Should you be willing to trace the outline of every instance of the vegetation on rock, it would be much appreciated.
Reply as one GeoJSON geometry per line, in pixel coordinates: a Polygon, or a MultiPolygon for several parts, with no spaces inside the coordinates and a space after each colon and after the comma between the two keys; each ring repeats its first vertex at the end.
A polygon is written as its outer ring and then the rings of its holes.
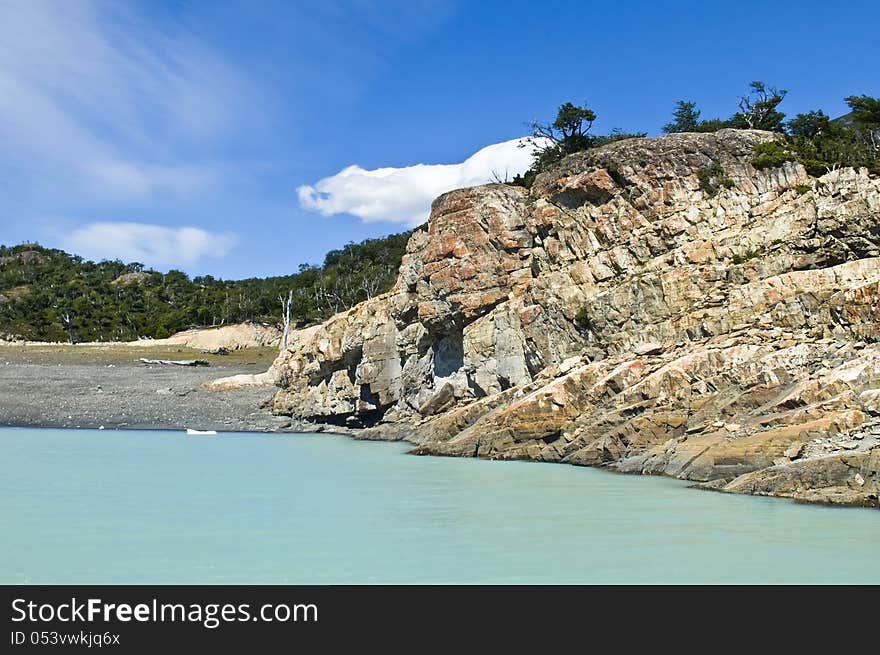
{"type": "MultiPolygon", "coordinates": [[[[873,173],[880,173],[880,99],[864,95],[844,98],[852,112],[833,121],[821,109],[799,114],[787,121],[785,114],[778,109],[788,92],[755,80],[749,86],[749,92],[738,99],[738,110],[727,119],[700,119],[701,113],[695,101],[679,100],[676,104],[671,121],[663,126],[663,133],[714,132],[725,128],[766,130],[781,133],[780,141],[760,144],[754,151],[753,165],[760,169],[778,167],[789,161],[798,161],[814,176],[840,166],[866,167],[873,173]]],[[[599,147],[618,140],[646,136],[646,133],[625,133],[616,129],[607,135],[588,134],[597,116],[593,110],[567,102],[559,107],[556,118],[552,123],[530,122],[532,135],[529,143],[536,149],[532,168],[512,180],[512,184],[531,187],[538,174],[549,170],[567,155],[599,147]]],[[[719,186],[731,187],[731,182],[709,171],[700,173],[700,186],[708,194],[716,193],[719,186]]]]}
{"type": "Polygon", "coordinates": [[[784,131],[784,122],[785,114],[776,109],[787,94],[787,90],[779,90],[774,87],[768,87],[762,82],[753,80],[750,84],[750,93],[740,98],[738,103],[740,110],[729,119],[729,127],[744,129],[756,129],[779,132],[784,131]]]}
{"type": "Polygon", "coordinates": [[[880,111],[867,109],[874,103],[880,108],[880,100],[863,96],[849,96],[846,101],[853,111],[840,119],[831,120],[821,109],[800,114],[786,123],[786,133],[779,141],[760,144],[755,148],[752,163],[756,168],[762,169],[778,167],[789,161],[799,162],[812,175],[818,176],[841,166],[863,167],[877,175],[880,171],[880,111]]]}
{"type": "Polygon", "coordinates": [[[559,107],[556,118],[552,123],[546,124],[535,121],[528,124],[532,131],[531,138],[523,145],[531,145],[535,150],[535,158],[532,167],[522,175],[515,175],[512,184],[530,188],[537,174],[549,170],[567,155],[597,147],[619,140],[646,136],[646,133],[626,133],[614,128],[609,135],[593,135],[588,133],[597,117],[594,111],[586,107],[574,105],[569,101],[559,107]]]}
{"type": "Polygon", "coordinates": [[[700,188],[703,192],[710,196],[718,192],[720,187],[730,188],[734,186],[733,181],[724,176],[724,172],[719,163],[715,162],[709,167],[698,170],[696,174],[699,182],[700,188]]]}
{"type": "Polygon", "coordinates": [[[676,103],[676,108],[673,112],[673,120],[663,126],[663,133],[700,132],[700,127],[706,121],[700,121],[701,112],[696,107],[696,102],[680,100],[676,103]]]}
{"type": "Polygon", "coordinates": [[[713,132],[723,128],[758,129],[778,132],[783,135],[778,142],[762,143],[755,148],[752,164],[759,169],[778,167],[789,161],[800,162],[811,175],[820,175],[839,166],[866,167],[873,173],[880,173],[880,100],[866,95],[848,97],[844,99],[852,111],[834,121],[821,109],[799,114],[787,121],[778,107],[786,95],[787,91],[765,86],[764,82],[756,81],[750,84],[751,93],[739,99],[739,111],[726,120],[715,119],[702,122],[695,102],[679,100],[673,113],[673,120],[662,128],[667,133],[692,132],[713,132]]]}

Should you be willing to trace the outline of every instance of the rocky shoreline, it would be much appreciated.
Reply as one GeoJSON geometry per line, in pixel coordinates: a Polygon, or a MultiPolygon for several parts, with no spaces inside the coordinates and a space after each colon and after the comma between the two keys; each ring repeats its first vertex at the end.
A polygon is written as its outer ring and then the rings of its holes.
{"type": "Polygon", "coordinates": [[[273,415],[267,407],[273,392],[272,387],[260,387],[226,393],[206,390],[202,385],[220,375],[264,372],[272,352],[241,352],[234,356],[218,357],[184,349],[167,352],[144,347],[132,348],[112,346],[106,348],[8,345],[0,347],[0,425],[30,427],[160,429],[181,430],[188,427],[229,431],[273,431],[290,424],[290,420],[273,415]],[[162,358],[186,358],[196,356],[210,360],[210,367],[148,366],[139,361],[146,351],[162,358]]]}
{"type": "Polygon", "coordinates": [[[752,165],[754,146],[778,138],[770,132],[723,130],[712,134],[680,134],[622,141],[566,158],[556,170],[540,175],[531,190],[497,183],[450,192],[435,200],[427,227],[411,237],[395,288],[313,327],[291,334],[288,348],[272,365],[279,390],[271,403],[274,413],[342,427],[362,438],[406,438],[423,454],[532,460],[601,467],[623,472],[674,476],[714,490],[786,497],[808,502],[880,507],[880,403],[880,180],[863,169],[837,169],[815,178],[796,162],[760,171],[752,165]]]}
{"type": "MultiPolygon", "coordinates": [[[[424,432],[432,428],[430,419],[421,426],[408,422],[383,422],[367,429],[290,418],[272,413],[269,408],[276,389],[272,386],[248,386],[210,390],[215,375],[258,376],[263,370],[263,361],[212,362],[211,369],[195,369],[143,365],[119,352],[88,353],[88,364],[62,353],[67,347],[55,347],[53,352],[34,359],[20,346],[0,347],[0,426],[35,427],[180,430],[190,427],[232,432],[326,432],[362,440],[407,441],[413,444],[412,455],[459,456],[463,454],[433,447],[424,432]]],[[[740,478],[737,488],[726,488],[714,481],[693,484],[696,488],[729,492],[782,496],[805,502],[873,506],[839,490],[832,496],[827,484],[819,484],[818,479],[845,478],[865,464],[865,456],[876,458],[880,450],[880,405],[875,406],[877,411],[856,429],[831,436],[816,436],[785,450],[772,466],[759,471],[760,475],[740,478]]],[[[612,465],[592,464],[621,473],[645,473],[638,467],[612,465]]],[[[713,427],[729,430],[737,426],[719,423],[713,427]]],[[[856,484],[867,482],[857,471],[856,484]]],[[[868,394],[872,403],[879,400],[868,394]]]]}

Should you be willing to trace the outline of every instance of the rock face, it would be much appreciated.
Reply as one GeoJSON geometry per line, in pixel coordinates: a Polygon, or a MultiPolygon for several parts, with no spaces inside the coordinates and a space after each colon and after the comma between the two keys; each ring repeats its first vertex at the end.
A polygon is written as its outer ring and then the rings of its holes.
{"type": "Polygon", "coordinates": [[[247,348],[276,347],[280,345],[281,333],[275,326],[249,322],[213,328],[196,328],[177,333],[165,339],[154,339],[131,342],[128,345],[153,346],[161,345],[174,346],[182,346],[209,351],[224,350],[237,350],[247,348]]]}
{"type": "Polygon", "coordinates": [[[803,500],[880,506],[880,345],[880,181],[863,170],[839,169],[814,179],[798,163],[760,172],[750,165],[754,145],[776,137],[760,131],[723,130],[713,134],[676,134],[654,139],[630,139],[566,158],[556,170],[539,176],[532,190],[497,184],[453,191],[435,200],[428,226],[411,237],[394,290],[291,336],[289,349],[276,360],[275,412],[362,429],[362,437],[405,436],[421,453],[551,461],[681,477],[723,491],[787,496],[803,500]]]}

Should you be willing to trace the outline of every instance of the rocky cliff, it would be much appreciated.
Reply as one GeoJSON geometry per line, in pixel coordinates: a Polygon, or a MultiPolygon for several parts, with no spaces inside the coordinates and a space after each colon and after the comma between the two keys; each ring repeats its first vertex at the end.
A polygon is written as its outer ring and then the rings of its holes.
{"type": "Polygon", "coordinates": [[[796,163],[761,172],[750,164],[754,145],[776,137],[759,131],[723,130],[713,134],[676,134],[653,139],[630,139],[566,158],[556,170],[540,175],[532,189],[495,184],[449,192],[435,200],[428,226],[411,237],[394,290],[292,336],[289,348],[276,362],[275,412],[357,429],[364,437],[408,438],[420,453],[550,461],[681,477],[714,489],[876,507],[880,490],[880,346],[878,334],[880,279],[880,180],[863,170],[839,169],[815,179],[796,163]]]}

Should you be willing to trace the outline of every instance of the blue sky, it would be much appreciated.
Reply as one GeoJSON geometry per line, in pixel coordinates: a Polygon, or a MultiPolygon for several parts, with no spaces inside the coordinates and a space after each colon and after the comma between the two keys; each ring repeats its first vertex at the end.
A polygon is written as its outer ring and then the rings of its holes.
{"type": "Polygon", "coordinates": [[[598,113],[597,133],[615,128],[657,134],[679,98],[696,100],[705,118],[730,115],[750,80],[759,79],[790,91],[781,108],[789,115],[820,107],[834,116],[845,112],[844,95],[880,95],[880,54],[876,34],[880,5],[877,1],[825,2],[495,2],[180,0],[115,2],[99,0],[0,0],[0,244],[36,241],[96,258],[137,259],[152,266],[232,278],[291,273],[302,263],[319,263],[327,250],[349,242],[399,231],[424,218],[430,198],[447,188],[487,181],[493,171],[516,171],[528,155],[509,142],[526,134],[526,121],[551,118],[562,101],[585,102],[598,113]]]}

